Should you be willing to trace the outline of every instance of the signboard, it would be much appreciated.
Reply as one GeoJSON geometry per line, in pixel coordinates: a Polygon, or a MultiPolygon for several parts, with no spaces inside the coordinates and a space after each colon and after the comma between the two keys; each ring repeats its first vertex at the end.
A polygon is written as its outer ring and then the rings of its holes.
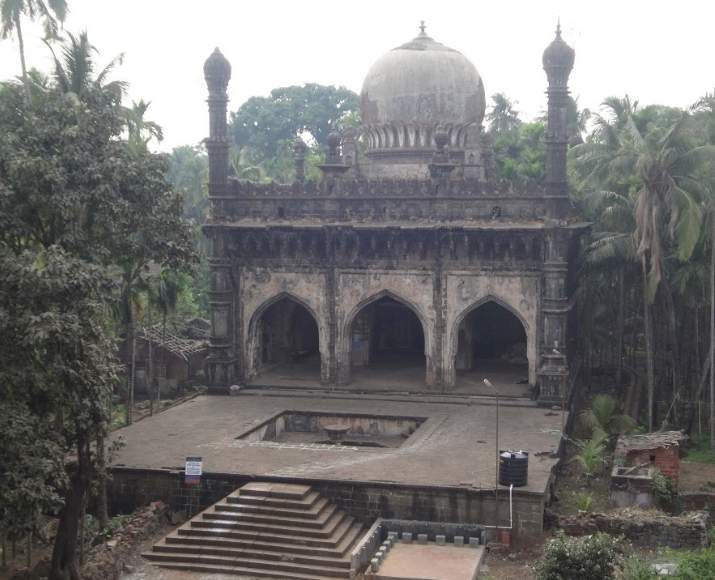
{"type": "Polygon", "coordinates": [[[202,457],[187,457],[185,465],[185,484],[190,485],[195,485],[199,484],[202,473],[202,457]]]}

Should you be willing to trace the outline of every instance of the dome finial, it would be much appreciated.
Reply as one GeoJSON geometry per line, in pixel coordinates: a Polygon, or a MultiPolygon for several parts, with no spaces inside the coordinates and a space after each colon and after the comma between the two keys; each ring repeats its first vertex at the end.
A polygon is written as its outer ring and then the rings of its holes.
{"type": "Polygon", "coordinates": [[[557,20],[556,36],[557,38],[561,38],[561,32],[560,17],[558,17],[557,20]]]}
{"type": "Polygon", "coordinates": [[[427,36],[426,33],[426,25],[424,20],[421,20],[420,23],[420,27],[419,25],[420,32],[419,36],[427,36]]]}

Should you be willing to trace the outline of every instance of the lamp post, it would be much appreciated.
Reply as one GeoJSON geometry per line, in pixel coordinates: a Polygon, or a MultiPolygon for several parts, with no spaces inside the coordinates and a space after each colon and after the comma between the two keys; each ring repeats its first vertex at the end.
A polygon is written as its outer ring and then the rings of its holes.
{"type": "Polygon", "coordinates": [[[500,456],[499,443],[499,417],[500,403],[498,391],[490,381],[486,377],[482,380],[486,386],[494,391],[496,402],[495,435],[495,529],[497,536],[497,542],[499,537],[499,503],[498,499],[499,479],[500,456]]]}

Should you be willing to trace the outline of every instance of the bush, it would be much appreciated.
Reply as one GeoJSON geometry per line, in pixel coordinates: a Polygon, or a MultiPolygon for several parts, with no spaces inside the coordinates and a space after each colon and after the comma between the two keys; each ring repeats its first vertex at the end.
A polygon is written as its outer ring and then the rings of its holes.
{"type": "Polygon", "coordinates": [[[633,555],[624,561],[620,578],[623,580],[653,580],[657,577],[655,572],[651,565],[645,560],[635,555],[633,555]]]}
{"type": "Polygon", "coordinates": [[[586,493],[580,493],[576,498],[576,506],[579,511],[587,512],[591,512],[593,509],[593,495],[586,493]]]}
{"type": "Polygon", "coordinates": [[[675,578],[678,580],[696,580],[715,579],[715,550],[711,548],[699,551],[687,552],[677,561],[677,572],[675,578]]]}
{"type": "Polygon", "coordinates": [[[615,578],[615,573],[618,568],[623,556],[622,541],[607,534],[599,533],[593,535],[576,538],[570,538],[560,534],[546,544],[543,557],[537,565],[537,580],[609,580],[615,578]]]}
{"type": "Polygon", "coordinates": [[[672,479],[658,471],[653,472],[652,480],[653,490],[656,502],[658,506],[665,511],[671,510],[677,495],[676,487],[672,479]]]}

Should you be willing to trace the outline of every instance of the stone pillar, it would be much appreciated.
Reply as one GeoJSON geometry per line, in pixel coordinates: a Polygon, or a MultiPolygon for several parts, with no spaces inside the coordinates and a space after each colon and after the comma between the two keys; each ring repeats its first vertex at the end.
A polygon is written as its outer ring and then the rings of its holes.
{"type": "Polygon", "coordinates": [[[231,73],[230,64],[217,48],[204,63],[204,74],[209,93],[208,101],[210,122],[209,137],[206,141],[209,160],[209,196],[212,212],[204,229],[211,243],[209,262],[210,270],[210,303],[211,331],[209,353],[206,363],[207,381],[210,390],[222,392],[237,380],[237,330],[235,326],[235,312],[236,278],[227,249],[227,234],[216,222],[216,216],[220,214],[221,198],[228,194],[228,156],[229,144],[227,134],[227,88],[231,73]]]}
{"type": "Polygon", "coordinates": [[[567,231],[554,229],[546,232],[546,250],[542,289],[542,327],[540,363],[538,369],[538,379],[540,387],[539,403],[545,405],[560,405],[567,395],[569,373],[566,349],[566,338],[567,318],[570,306],[566,286],[568,271],[567,255],[570,237],[567,231]]]}
{"type": "Polygon", "coordinates": [[[566,158],[569,134],[568,134],[567,117],[569,102],[568,77],[573,67],[575,56],[575,51],[562,40],[559,25],[556,31],[556,37],[543,53],[543,67],[548,77],[548,108],[547,127],[545,136],[547,151],[546,160],[547,210],[550,217],[558,219],[564,218],[568,208],[567,178],[566,169],[566,158]]]}

